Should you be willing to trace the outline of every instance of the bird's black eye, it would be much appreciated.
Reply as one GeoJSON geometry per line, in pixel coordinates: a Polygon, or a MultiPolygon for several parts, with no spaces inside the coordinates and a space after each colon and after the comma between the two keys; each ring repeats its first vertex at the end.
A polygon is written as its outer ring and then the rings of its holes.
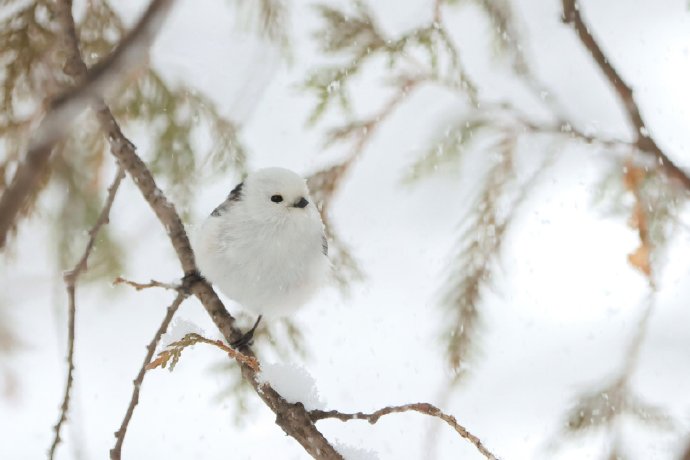
{"type": "Polygon", "coordinates": [[[283,199],[282,195],[274,195],[270,198],[272,202],[279,203],[283,201],[283,199]]]}

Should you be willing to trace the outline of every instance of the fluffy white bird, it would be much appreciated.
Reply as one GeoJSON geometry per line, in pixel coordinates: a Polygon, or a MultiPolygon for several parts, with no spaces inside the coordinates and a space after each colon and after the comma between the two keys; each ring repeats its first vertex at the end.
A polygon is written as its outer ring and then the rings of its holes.
{"type": "MultiPolygon", "coordinates": [[[[279,168],[267,168],[252,173],[233,189],[225,201],[218,206],[204,222],[195,239],[195,252],[200,273],[225,294],[244,308],[259,314],[273,317],[289,315],[303,305],[327,279],[330,270],[323,224],[319,212],[311,201],[305,180],[290,170],[279,168]]],[[[254,325],[245,342],[251,339],[254,325]]]]}

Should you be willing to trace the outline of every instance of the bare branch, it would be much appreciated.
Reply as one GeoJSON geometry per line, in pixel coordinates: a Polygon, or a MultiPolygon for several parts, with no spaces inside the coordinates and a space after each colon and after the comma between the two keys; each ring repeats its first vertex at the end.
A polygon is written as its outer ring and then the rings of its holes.
{"type": "Polygon", "coordinates": [[[130,402],[119,430],[115,432],[116,442],[114,447],[110,451],[110,456],[111,460],[120,460],[122,447],[128,426],[133,414],[135,408],[138,403],[140,391],[147,368],[153,356],[161,338],[166,331],[174,315],[181,304],[187,297],[186,293],[180,292],[172,303],[168,308],[162,322],[151,341],[147,347],[147,352],[139,372],[133,382],[133,390],[130,402]]]}
{"type": "Polygon", "coordinates": [[[308,412],[313,421],[317,421],[329,418],[334,418],[342,421],[357,420],[365,420],[372,424],[377,423],[380,418],[389,414],[414,411],[430,416],[439,418],[452,427],[460,436],[469,441],[488,459],[495,460],[498,458],[487,449],[479,438],[468,431],[465,427],[458,423],[454,416],[445,413],[435,406],[428,403],[413,403],[399,406],[389,406],[376,411],[372,413],[365,413],[361,412],[353,413],[343,413],[335,410],[329,411],[315,410],[308,412]]]}
{"type": "Polygon", "coordinates": [[[581,16],[578,0],[562,0],[563,8],[563,21],[572,25],[581,41],[590,53],[596,63],[614,88],[625,109],[629,120],[635,132],[635,145],[639,150],[655,157],[666,172],[668,176],[679,181],[686,189],[690,189],[690,176],[682,170],[663,152],[650,135],[641,115],[637,104],[634,98],[634,93],[632,89],[620,76],[604,53],[581,16]]]}
{"type": "Polygon", "coordinates": [[[182,288],[180,286],[169,283],[165,283],[155,280],[151,280],[147,283],[141,283],[126,279],[121,277],[117,277],[113,282],[113,285],[117,285],[124,284],[130,286],[139,291],[146,289],[155,287],[162,288],[170,290],[178,291],[182,288]]]}
{"type": "Polygon", "coordinates": [[[93,227],[89,231],[89,238],[82,256],[73,269],[65,273],[64,278],[68,296],[68,352],[67,357],[68,369],[64,394],[61,406],[60,417],[54,428],[55,434],[49,453],[49,459],[53,459],[58,445],[61,440],[60,432],[63,425],[66,421],[69,408],[71,388],[73,384],[74,362],[75,323],[76,313],[76,284],[81,273],[87,269],[87,262],[95,244],[96,238],[101,228],[109,222],[109,215],[116,195],[124,175],[124,169],[118,168],[116,175],[108,191],[108,195],[101,212],[93,227]]]}
{"type": "MultiPolygon", "coordinates": [[[[74,118],[85,109],[94,98],[101,96],[125,75],[129,75],[139,67],[144,60],[149,47],[163,20],[172,5],[172,0],[153,0],[137,24],[111,55],[88,71],[79,54],[78,47],[68,46],[68,57],[65,67],[66,73],[76,77],[78,85],[53,99],[48,105],[45,116],[36,131],[31,137],[31,142],[23,162],[19,164],[11,182],[0,199],[0,249],[4,247],[8,233],[16,224],[16,219],[27,198],[35,188],[48,163],[54,144],[64,136],[74,118]]],[[[63,0],[56,5],[65,38],[76,35],[73,21],[65,21],[66,16],[71,16],[72,0],[63,0]]]]}

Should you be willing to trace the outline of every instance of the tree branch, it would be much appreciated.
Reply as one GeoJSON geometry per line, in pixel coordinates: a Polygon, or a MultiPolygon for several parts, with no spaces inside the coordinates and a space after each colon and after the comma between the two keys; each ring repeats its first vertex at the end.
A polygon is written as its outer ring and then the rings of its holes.
{"type": "Polygon", "coordinates": [[[126,413],[119,429],[115,433],[116,441],[115,445],[110,451],[110,456],[111,460],[120,460],[122,447],[127,430],[135,408],[139,401],[139,396],[144,377],[148,366],[154,354],[160,340],[163,335],[167,330],[172,319],[182,302],[187,298],[188,294],[180,291],[172,304],[168,308],[162,322],[148,346],[146,354],[139,372],[133,382],[133,392],[126,413]]]}
{"type": "Polygon", "coordinates": [[[452,427],[459,435],[473,444],[487,459],[494,460],[498,458],[489,451],[478,437],[469,432],[466,428],[459,424],[455,418],[451,415],[446,414],[434,405],[427,403],[414,403],[398,406],[389,406],[376,411],[372,413],[365,413],[361,412],[353,413],[343,413],[335,410],[329,411],[315,410],[308,412],[313,421],[317,421],[329,418],[335,418],[342,421],[357,420],[365,420],[372,424],[377,423],[380,418],[389,414],[414,411],[430,416],[439,418],[452,427]]]}
{"type": "MultiPolygon", "coordinates": [[[[96,114],[102,129],[106,134],[111,148],[111,152],[132,178],[147,202],[165,228],[185,274],[198,273],[190,243],[182,222],[173,204],[169,202],[156,183],[150,171],[136,153],[134,145],[125,137],[110,110],[102,100],[96,103],[96,114]]],[[[276,415],[276,423],[289,435],[296,439],[312,457],[326,459],[342,459],[342,457],[316,428],[302,404],[290,404],[269,385],[258,382],[256,371],[246,365],[242,365],[242,375],[249,382],[260,397],[276,415]]],[[[235,320],[228,312],[209,284],[203,278],[198,278],[189,284],[189,289],[200,301],[228,343],[236,341],[243,334],[234,325],[235,320]]],[[[71,38],[73,51],[78,52],[78,39],[75,34],[71,38]]],[[[253,356],[252,350],[246,348],[240,351],[249,356],[253,356]]],[[[72,15],[64,20],[74,23],[72,15]]],[[[82,73],[86,72],[82,60],[82,73]]],[[[66,31],[74,28],[64,27],[66,31]]]]}
{"type": "Polygon", "coordinates": [[[118,277],[113,281],[113,285],[117,285],[124,284],[132,287],[138,291],[151,288],[161,288],[171,290],[179,291],[183,286],[166,283],[151,279],[149,283],[141,283],[126,279],[122,277],[118,277]]]}
{"type": "Polygon", "coordinates": [[[24,161],[19,164],[10,184],[0,198],[0,249],[4,248],[8,233],[16,224],[18,215],[32,191],[37,187],[42,172],[46,169],[54,144],[65,135],[74,118],[86,108],[94,99],[104,94],[125,76],[138,69],[145,60],[148,49],[164,18],[172,5],[172,0],[153,0],[137,24],[108,57],[88,71],[80,57],[78,47],[74,47],[69,37],[77,37],[73,20],[67,21],[67,16],[71,16],[72,4],[71,0],[63,0],[56,3],[56,13],[63,30],[63,38],[68,46],[68,55],[64,72],[73,77],[77,85],[54,98],[47,106],[45,115],[39,126],[33,134],[24,161]]]}
{"type": "Polygon", "coordinates": [[[61,440],[60,432],[63,425],[66,421],[69,408],[71,388],[73,384],[75,328],[76,308],[76,285],[79,277],[83,271],[87,270],[87,262],[95,244],[96,238],[101,228],[109,222],[109,215],[116,195],[124,175],[124,170],[119,167],[116,175],[108,191],[108,195],[100,214],[94,225],[89,231],[89,238],[82,256],[73,269],[65,273],[64,278],[68,296],[68,352],[67,357],[68,369],[64,393],[58,423],[54,426],[55,435],[49,451],[49,460],[53,459],[58,445],[61,440]]]}
{"type": "Polygon", "coordinates": [[[563,8],[563,21],[572,25],[581,41],[615,90],[624,107],[630,123],[635,131],[635,145],[639,150],[655,157],[666,172],[668,176],[680,182],[686,189],[690,190],[690,176],[682,170],[663,152],[650,135],[641,115],[635,99],[633,90],[620,76],[604,53],[581,16],[578,0],[562,0],[563,8]]]}

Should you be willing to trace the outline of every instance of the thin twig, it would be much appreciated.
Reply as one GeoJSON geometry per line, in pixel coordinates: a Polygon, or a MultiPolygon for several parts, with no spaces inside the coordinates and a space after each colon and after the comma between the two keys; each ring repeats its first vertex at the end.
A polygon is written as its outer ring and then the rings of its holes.
{"type": "Polygon", "coordinates": [[[581,41],[615,90],[624,107],[635,134],[635,146],[641,151],[654,156],[669,176],[679,181],[685,188],[690,190],[690,176],[682,170],[663,152],[650,135],[641,115],[632,89],[621,77],[602,50],[595,38],[590,32],[589,26],[585,23],[581,15],[578,0],[562,0],[564,22],[572,24],[581,41]]]}
{"type": "Polygon", "coordinates": [[[621,382],[627,383],[632,377],[638,364],[642,345],[646,338],[653,313],[655,308],[656,298],[656,294],[653,287],[644,303],[644,310],[637,324],[636,329],[626,353],[626,357],[620,378],[621,382]]]}
{"type": "MultiPolygon", "coordinates": [[[[19,164],[11,182],[0,198],[0,250],[4,247],[9,232],[16,224],[17,218],[27,199],[37,186],[42,175],[46,169],[55,143],[65,135],[75,117],[89,105],[95,97],[101,96],[111,88],[125,76],[130,75],[140,67],[151,43],[172,3],[172,0],[154,0],[136,25],[115,50],[105,59],[88,71],[83,63],[79,66],[80,57],[73,47],[69,47],[66,72],[74,76],[79,75],[77,86],[67,90],[47,104],[46,113],[37,130],[33,133],[24,161],[19,164]]],[[[71,0],[62,0],[56,4],[57,14],[63,29],[63,38],[72,36],[76,37],[74,22],[65,20],[66,15],[71,17],[72,4],[71,0]]]]}
{"type": "Polygon", "coordinates": [[[113,285],[117,285],[124,284],[130,286],[139,291],[146,289],[155,287],[162,288],[170,290],[179,291],[181,288],[181,286],[169,283],[165,283],[155,280],[151,280],[147,283],[141,283],[126,279],[121,277],[117,277],[113,282],[113,285]]]}
{"type": "Polygon", "coordinates": [[[146,354],[139,372],[133,382],[133,392],[126,412],[120,428],[115,433],[116,441],[115,445],[110,451],[110,456],[111,460],[120,460],[122,447],[127,430],[135,408],[138,403],[141,386],[149,363],[150,363],[161,338],[166,331],[174,315],[183,301],[187,298],[187,294],[183,292],[179,292],[172,304],[168,308],[162,322],[148,346],[146,354]]]}
{"type": "Polygon", "coordinates": [[[372,413],[365,413],[361,412],[353,413],[344,413],[334,410],[329,411],[315,410],[309,412],[310,417],[314,421],[330,418],[334,418],[342,421],[357,420],[365,420],[374,425],[382,417],[389,414],[414,411],[434,417],[440,418],[453,428],[460,436],[469,441],[488,459],[495,460],[498,458],[487,449],[479,438],[468,431],[465,427],[458,423],[454,416],[445,413],[435,406],[428,403],[413,403],[399,406],[389,406],[378,410],[372,413]]]}
{"type": "Polygon", "coordinates": [[[122,168],[118,168],[115,178],[109,188],[107,197],[100,214],[93,226],[89,231],[89,238],[82,256],[73,269],[65,273],[64,279],[68,296],[68,351],[67,356],[68,370],[59,419],[54,428],[55,434],[49,453],[49,460],[53,459],[58,445],[61,440],[61,428],[66,421],[69,409],[71,388],[73,384],[74,362],[75,323],[76,315],[76,284],[81,273],[87,270],[87,262],[95,244],[96,238],[101,228],[109,222],[109,215],[116,195],[125,173],[122,168]]]}
{"type": "Polygon", "coordinates": [[[441,22],[442,18],[442,14],[441,9],[443,1],[444,0],[433,0],[433,22],[437,24],[441,22]]]}

